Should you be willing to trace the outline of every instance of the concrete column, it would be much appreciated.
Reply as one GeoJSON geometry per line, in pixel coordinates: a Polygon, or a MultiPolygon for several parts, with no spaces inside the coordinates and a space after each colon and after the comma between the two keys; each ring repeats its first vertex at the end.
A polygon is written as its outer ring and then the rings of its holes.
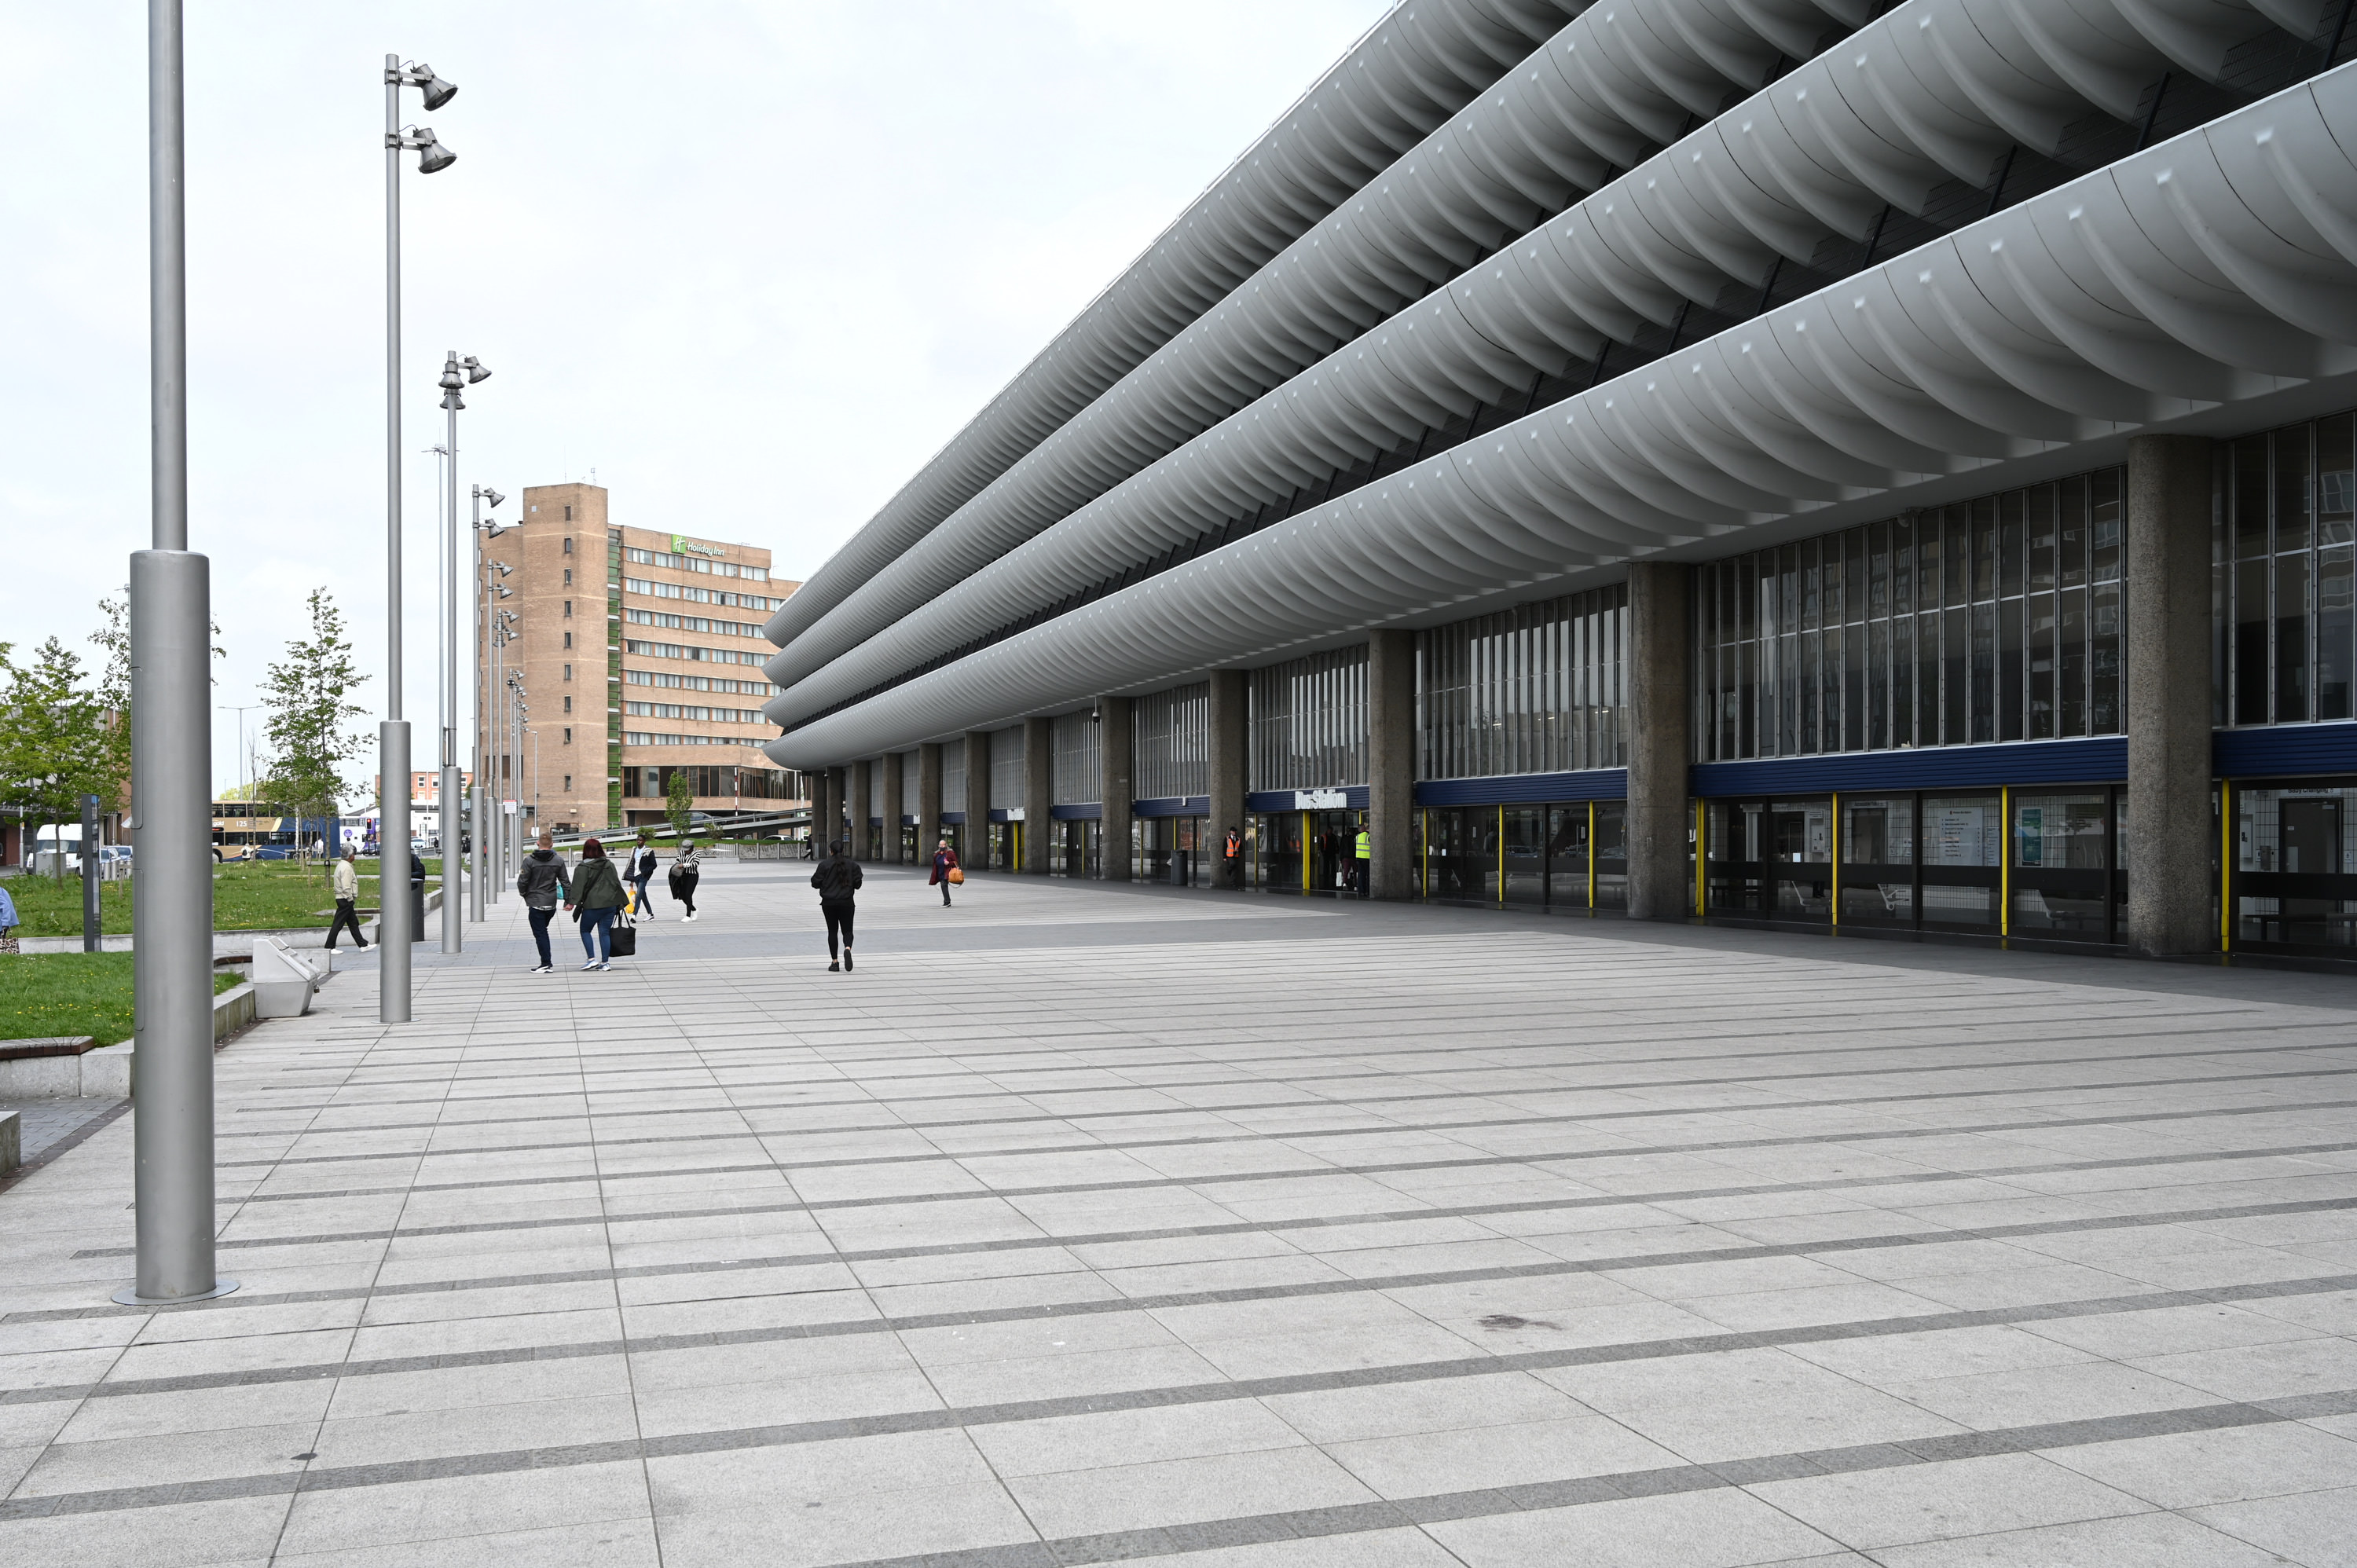
{"type": "Polygon", "coordinates": [[[886,754],[881,760],[878,812],[883,818],[884,861],[898,864],[903,859],[899,822],[904,789],[904,755],[895,750],[886,754]]]}
{"type": "Polygon", "coordinates": [[[1216,846],[1230,828],[1244,831],[1249,773],[1248,677],[1243,671],[1214,671],[1209,675],[1208,729],[1208,779],[1209,815],[1205,827],[1213,848],[1209,852],[1216,886],[1225,886],[1217,874],[1221,865],[1216,846]]]}
{"type": "Polygon", "coordinates": [[[847,842],[848,792],[848,768],[837,765],[827,769],[827,789],[826,842],[830,847],[834,843],[847,842]]]}
{"type": "Polygon", "coordinates": [[[1630,566],[1631,635],[1627,654],[1629,743],[1627,830],[1629,914],[1633,919],[1684,919],[1692,910],[1689,860],[1690,662],[1691,570],[1679,563],[1638,563],[1630,566]]]}
{"type": "Polygon", "coordinates": [[[853,765],[851,807],[853,852],[855,860],[872,860],[870,820],[874,815],[876,766],[873,760],[861,760],[853,765]]]}
{"type": "Polygon", "coordinates": [[[2135,950],[2148,957],[2214,950],[2212,788],[2212,784],[2211,681],[2212,453],[2210,440],[2185,436],[2138,436],[2129,442],[2126,485],[2126,721],[2128,788],[2121,859],[2126,875],[2128,940],[2135,950]]]}
{"type": "Polygon", "coordinates": [[[1044,875],[1049,873],[1051,833],[1052,775],[1052,719],[1046,717],[1029,717],[1024,721],[1025,788],[1024,792],[1025,824],[1022,838],[1022,871],[1028,875],[1044,875]]]}
{"type": "Polygon", "coordinates": [[[1134,800],[1132,704],[1129,698],[1107,696],[1097,699],[1101,822],[1100,853],[1101,877],[1110,881],[1129,881],[1132,868],[1132,809],[1134,800]]]}
{"type": "Polygon", "coordinates": [[[1417,743],[1415,653],[1413,632],[1376,631],[1370,636],[1368,782],[1372,894],[1373,897],[1402,899],[1415,897],[1413,842],[1417,743]]]}
{"type": "Polygon", "coordinates": [[[991,737],[989,732],[970,730],[965,735],[966,769],[966,800],[961,803],[966,813],[965,847],[961,856],[961,865],[971,875],[978,867],[986,869],[988,859],[991,737]]]}
{"type": "Polygon", "coordinates": [[[918,865],[929,864],[935,840],[942,834],[941,814],[943,809],[942,746],[938,743],[927,743],[919,746],[919,797],[917,843],[918,865]]]}

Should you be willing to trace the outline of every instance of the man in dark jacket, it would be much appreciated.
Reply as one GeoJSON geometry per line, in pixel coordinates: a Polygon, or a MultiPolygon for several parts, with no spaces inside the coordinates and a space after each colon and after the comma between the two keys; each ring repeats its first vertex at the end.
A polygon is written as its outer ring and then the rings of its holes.
{"type": "Polygon", "coordinates": [[[547,930],[561,900],[569,897],[570,890],[564,860],[554,853],[552,835],[544,832],[538,838],[538,846],[526,858],[517,878],[516,889],[526,904],[532,931],[537,949],[539,963],[530,973],[553,973],[553,960],[547,930]]]}
{"type": "Polygon", "coordinates": [[[847,855],[847,843],[838,842],[831,846],[829,854],[818,864],[810,884],[819,891],[830,949],[830,972],[843,972],[854,969],[852,951],[856,894],[864,883],[860,865],[847,855]]]}

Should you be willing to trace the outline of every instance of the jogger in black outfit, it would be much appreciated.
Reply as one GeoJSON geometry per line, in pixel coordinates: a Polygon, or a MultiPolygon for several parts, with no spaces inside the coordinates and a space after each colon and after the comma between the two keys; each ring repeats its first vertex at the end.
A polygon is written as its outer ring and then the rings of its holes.
{"type": "Polygon", "coordinates": [[[818,864],[810,884],[820,892],[822,912],[826,925],[831,960],[829,972],[845,972],[854,969],[852,950],[856,894],[864,882],[859,865],[847,855],[847,843],[839,842],[832,845],[828,856],[818,864]]]}

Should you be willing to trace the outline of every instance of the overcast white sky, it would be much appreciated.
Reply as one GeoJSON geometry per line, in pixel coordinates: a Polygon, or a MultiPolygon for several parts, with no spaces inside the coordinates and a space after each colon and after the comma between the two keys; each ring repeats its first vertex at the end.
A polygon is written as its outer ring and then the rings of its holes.
{"type": "MultiPolygon", "coordinates": [[[[304,595],[325,585],[348,613],[378,703],[384,656],[382,55],[395,48],[461,85],[457,101],[426,117],[461,161],[430,178],[405,173],[408,697],[420,759],[431,757],[436,407],[443,351],[478,354],[497,374],[468,395],[461,478],[506,490],[596,474],[621,522],[768,544],[786,575],[805,576],[1382,13],[1386,0],[934,0],[863,5],[500,0],[460,7],[197,0],[188,19],[192,547],[209,554],[226,648],[217,700],[242,704],[301,623],[304,595]]],[[[24,646],[56,632],[80,648],[148,532],[145,5],[111,2],[0,8],[0,144],[12,149],[0,177],[0,639],[24,646]]],[[[216,784],[235,781],[235,714],[216,713],[216,784]]]]}

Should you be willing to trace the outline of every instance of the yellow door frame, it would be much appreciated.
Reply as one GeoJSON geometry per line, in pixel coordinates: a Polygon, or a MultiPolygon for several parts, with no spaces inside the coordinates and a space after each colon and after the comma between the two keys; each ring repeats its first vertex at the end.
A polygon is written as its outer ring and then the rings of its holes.
{"type": "Polygon", "coordinates": [[[1706,918],[1706,800],[1697,797],[1695,801],[1695,853],[1694,914],[1696,918],[1706,918]]]}
{"type": "Polygon", "coordinates": [[[1502,907],[1506,899],[1505,841],[1503,830],[1503,807],[1501,802],[1496,809],[1496,853],[1498,881],[1498,900],[1502,907]]]}
{"type": "Polygon", "coordinates": [[[1596,907],[1597,896],[1597,845],[1596,839],[1598,812],[1597,802],[1592,798],[1587,803],[1587,905],[1592,913],[1596,907]]]}
{"type": "Polygon", "coordinates": [[[2000,862],[2000,937],[2005,940],[2010,936],[2010,875],[2013,865],[2013,823],[2010,786],[2001,786],[2000,862]]]}
{"type": "Polygon", "coordinates": [[[2236,865],[2238,800],[2231,779],[2222,779],[2219,782],[2219,816],[2221,830],[2219,880],[2220,940],[2222,953],[2231,952],[2233,929],[2233,886],[2236,865]]]}
{"type": "Polygon", "coordinates": [[[1830,924],[1837,929],[1840,920],[1841,901],[1842,824],[1838,790],[1831,792],[1830,850],[1831,854],[1830,924]]]}

